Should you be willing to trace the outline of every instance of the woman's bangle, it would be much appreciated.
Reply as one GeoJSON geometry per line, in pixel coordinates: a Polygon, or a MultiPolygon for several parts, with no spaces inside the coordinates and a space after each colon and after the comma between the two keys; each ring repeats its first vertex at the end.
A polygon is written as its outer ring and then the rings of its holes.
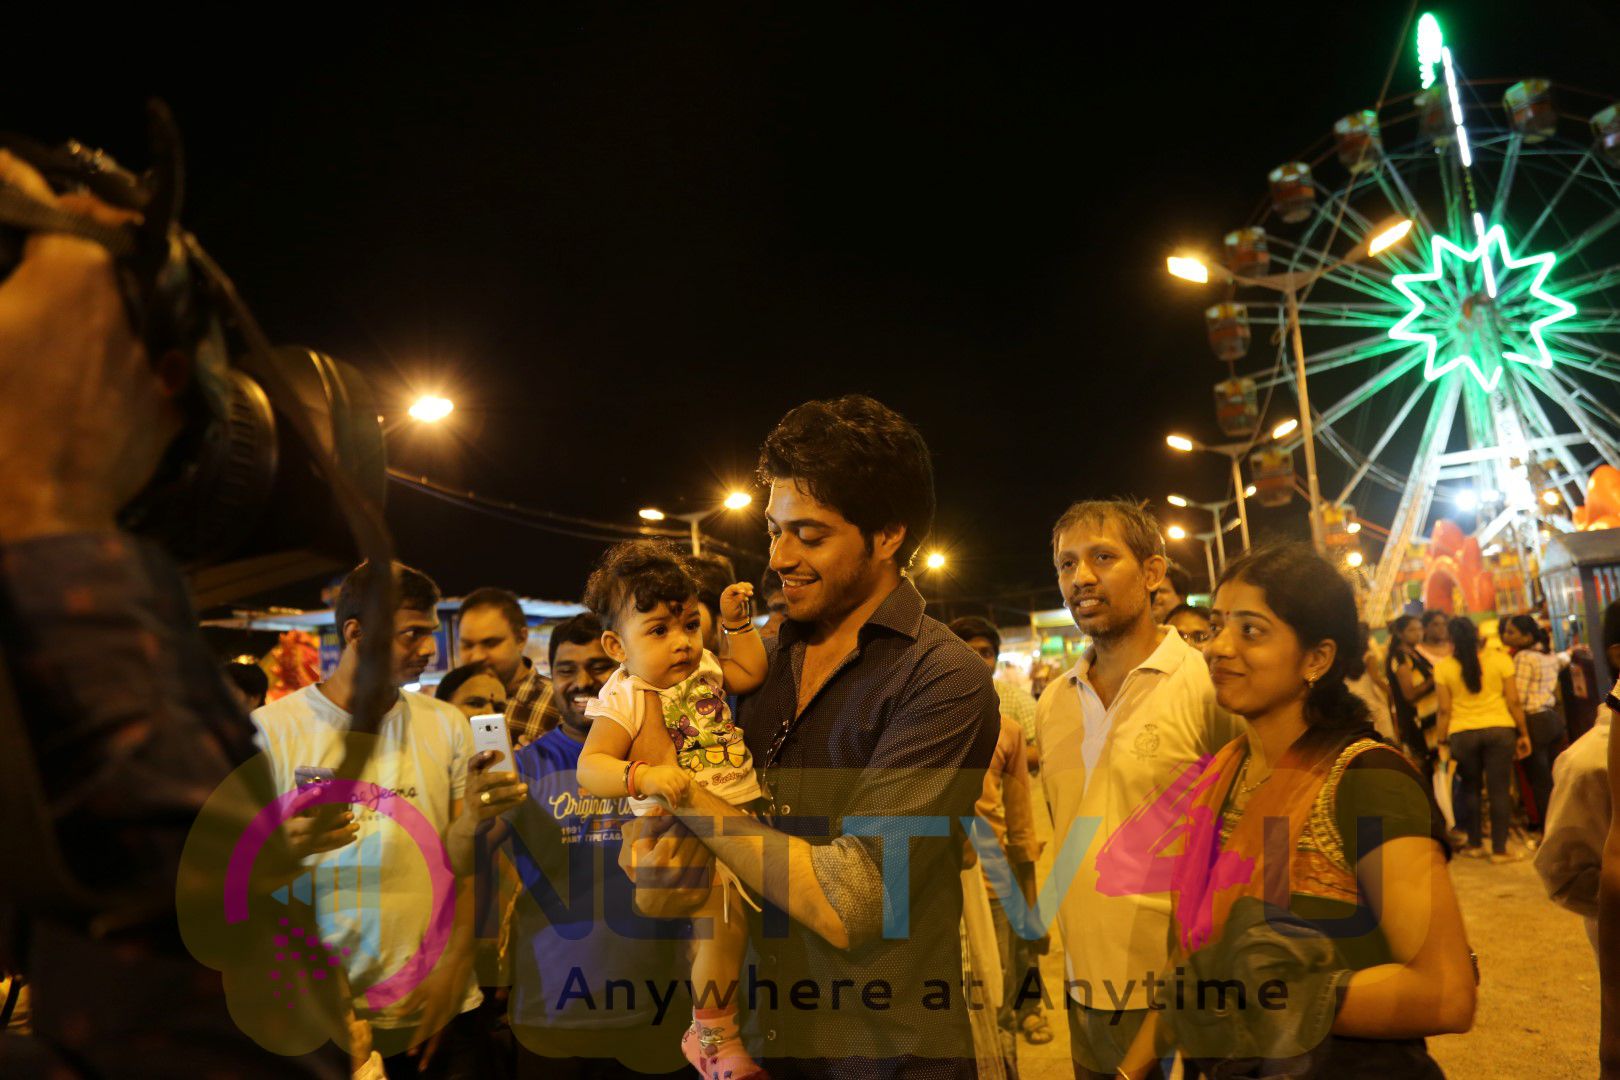
{"type": "Polygon", "coordinates": [[[627,763],[625,778],[625,785],[628,796],[642,798],[641,794],[637,791],[634,783],[636,768],[647,765],[645,761],[638,760],[627,763]]]}
{"type": "Polygon", "coordinates": [[[758,629],[750,620],[739,627],[733,628],[721,623],[720,629],[727,635],[734,635],[744,633],[758,629]]]}

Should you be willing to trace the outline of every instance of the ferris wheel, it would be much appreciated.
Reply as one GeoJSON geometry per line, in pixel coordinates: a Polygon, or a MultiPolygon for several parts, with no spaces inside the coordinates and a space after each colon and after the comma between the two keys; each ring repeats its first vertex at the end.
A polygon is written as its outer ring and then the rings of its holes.
{"type": "MultiPolygon", "coordinates": [[[[1298,302],[1325,520],[1387,522],[1389,534],[1376,570],[1369,575],[1369,619],[1382,618],[1412,544],[1442,515],[1460,518],[1487,553],[1504,549],[1527,561],[1539,552],[1541,527],[1573,528],[1567,508],[1578,505],[1594,467],[1620,461],[1620,105],[1543,79],[1466,79],[1432,16],[1424,16],[1418,35],[1421,89],[1340,119],[1317,146],[1270,172],[1268,197],[1250,225],[1225,236],[1225,264],[1235,275],[1316,274],[1394,215],[1415,223],[1404,244],[1320,275],[1298,302]]],[[[1205,313],[1211,345],[1234,369],[1216,389],[1217,412],[1230,435],[1258,424],[1259,400],[1281,389],[1299,396],[1281,300],[1237,287],[1205,313]],[[1235,365],[1245,356],[1275,363],[1240,376],[1235,365]]],[[[1298,445],[1297,437],[1254,461],[1256,474],[1298,445]]]]}

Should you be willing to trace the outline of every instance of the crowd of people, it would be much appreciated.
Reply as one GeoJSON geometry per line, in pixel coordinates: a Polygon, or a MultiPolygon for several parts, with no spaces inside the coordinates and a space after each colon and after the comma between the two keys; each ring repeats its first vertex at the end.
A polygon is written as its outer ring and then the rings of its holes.
{"type": "MultiPolygon", "coordinates": [[[[1056,586],[1089,648],[1032,700],[995,672],[1000,636],[984,619],[934,620],[907,572],[935,517],[932,459],[921,433],[897,411],[859,394],[794,407],[760,450],[771,572],[761,588],[655,540],[607,550],[582,588],[590,611],[551,628],[547,675],[524,653],[530,629],[513,595],[495,586],[468,592],[458,616],[459,665],[429,695],[411,690],[434,655],[440,588],[420,569],[364,563],[347,575],[334,606],[343,652],[324,680],[243,714],[258,686],[226,681],[205,652],[172,560],[117,530],[115,511],[156,464],[163,440],[113,438],[69,452],[36,413],[163,429],[172,403],[154,391],[101,248],[61,238],[30,249],[31,270],[0,284],[0,341],[61,341],[57,363],[31,365],[25,414],[0,394],[0,448],[34,467],[43,496],[0,504],[4,666],[22,702],[53,835],[102,905],[8,903],[3,964],[30,983],[29,1034],[0,1036],[0,1071],[10,1074],[160,1075],[837,1077],[954,1078],[1015,1072],[1019,1047],[1066,1035],[1076,1080],[1189,1075],[1439,1076],[1424,1039],[1471,1028],[1479,976],[1446,864],[1453,850],[1510,859],[1512,761],[1529,762],[1522,794],[1546,829],[1544,873],[1563,902],[1603,909],[1593,749],[1583,740],[1558,759],[1557,666],[1534,619],[1508,621],[1499,651],[1467,618],[1396,620],[1387,658],[1371,651],[1351,584],[1306,544],[1267,545],[1230,562],[1197,609],[1151,514],[1130,499],[1080,500],[1057,515],[1049,540],[1056,586]],[[376,635],[388,642],[390,703],[373,734],[354,725],[376,635]],[[213,843],[223,793],[262,797],[233,835],[254,838],[257,860],[213,843]],[[396,604],[381,626],[361,601],[385,574],[396,604]],[[510,748],[479,749],[471,719],[494,715],[510,748]],[[1064,978],[1046,986],[1039,957],[1061,946],[1064,978]],[[67,282],[77,302],[69,313],[46,301],[67,282]],[[1460,777],[1452,822],[1445,808],[1452,761],[1460,777]],[[749,614],[757,595],[773,640],[749,614]]],[[[0,153],[0,178],[42,194],[22,167],[0,153]]]]}

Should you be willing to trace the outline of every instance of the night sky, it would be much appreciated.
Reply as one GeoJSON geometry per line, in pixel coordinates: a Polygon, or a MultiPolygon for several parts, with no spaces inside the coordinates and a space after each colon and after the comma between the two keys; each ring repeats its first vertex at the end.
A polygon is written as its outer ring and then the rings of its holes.
{"type": "MultiPolygon", "coordinates": [[[[1390,93],[1416,89],[1406,2],[1113,7],[1136,21],[1073,4],[1067,17],[990,5],[541,5],[498,19],[449,12],[352,26],[298,19],[86,61],[13,109],[11,125],[50,140],[73,136],[143,164],[140,101],[155,92],[172,103],[189,145],[189,226],[230,272],[274,338],[327,350],[364,368],[398,410],[415,391],[440,390],[458,405],[448,431],[402,431],[389,447],[395,465],[492,496],[579,516],[634,524],[637,507],[696,508],[750,474],[761,438],[794,403],[859,390],[910,416],[933,448],[940,508],[934,540],[951,555],[951,578],[930,594],[1000,598],[1006,609],[1056,605],[1047,544],[1050,521],[1076,496],[1220,496],[1225,465],[1164,450],[1167,430],[1217,436],[1208,387],[1226,373],[1205,345],[1200,310],[1212,297],[1165,278],[1162,257],[1183,241],[1211,246],[1253,212],[1271,167],[1317,142],[1340,115],[1375,102],[1395,46],[1403,48],[1390,93]]],[[[529,530],[393,488],[389,510],[402,557],[434,574],[449,594],[492,583],[544,598],[574,599],[601,544],[529,530]]],[[[1620,7],[1608,0],[1436,5],[1469,77],[1538,75],[1620,96],[1620,7]]],[[[764,554],[760,497],[752,512],[711,526],[728,540],[764,554]]],[[[1260,535],[1307,534],[1302,502],[1255,518],[1260,535]]]]}

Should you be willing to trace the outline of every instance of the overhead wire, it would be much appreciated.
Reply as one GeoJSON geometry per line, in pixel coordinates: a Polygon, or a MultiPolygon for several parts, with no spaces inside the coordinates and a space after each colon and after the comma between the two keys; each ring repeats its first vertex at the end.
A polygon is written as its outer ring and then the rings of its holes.
{"type": "MultiPolygon", "coordinates": [[[[420,494],[525,528],[596,542],[611,543],[653,536],[682,542],[689,536],[686,531],[649,525],[631,526],[554,512],[481,495],[474,491],[455,488],[425,476],[414,475],[390,466],[388,479],[420,494]]],[[[716,538],[704,536],[704,545],[734,558],[758,560],[759,556],[716,538]]]]}

